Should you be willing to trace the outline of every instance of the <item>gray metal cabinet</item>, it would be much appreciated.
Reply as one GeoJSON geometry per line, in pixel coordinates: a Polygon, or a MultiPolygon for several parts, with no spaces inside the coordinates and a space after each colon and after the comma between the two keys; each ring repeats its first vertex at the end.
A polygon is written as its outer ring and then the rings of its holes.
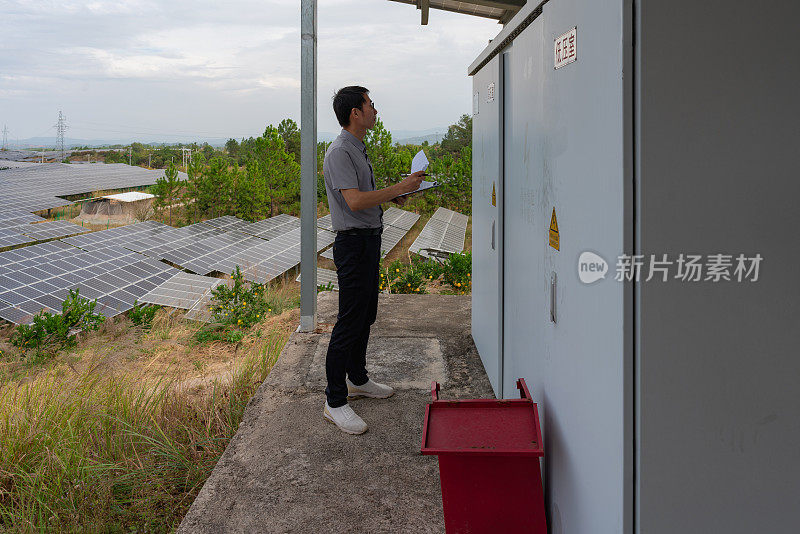
{"type": "Polygon", "coordinates": [[[800,143],[797,58],[800,51],[793,27],[800,9],[787,2],[746,10],[724,3],[553,0],[523,8],[470,67],[475,95],[473,170],[473,336],[497,396],[515,396],[514,380],[524,376],[539,406],[545,442],[545,493],[552,532],[797,532],[800,527],[800,356],[800,285],[797,274],[800,177],[795,154],[800,143]],[[753,254],[765,256],[762,277],[756,284],[644,280],[625,283],[615,279],[618,258],[624,254],[753,254]],[[589,251],[606,261],[607,277],[588,284],[579,279],[579,257],[589,251]],[[578,47],[575,61],[556,68],[556,41],[574,28],[578,47]],[[551,217],[555,209],[558,227],[558,250],[549,244],[551,217]],[[495,102],[486,103],[487,86],[494,83],[495,102]],[[492,183],[497,189],[497,207],[490,205],[492,183]],[[491,247],[491,225],[497,229],[495,248],[491,247]]]}

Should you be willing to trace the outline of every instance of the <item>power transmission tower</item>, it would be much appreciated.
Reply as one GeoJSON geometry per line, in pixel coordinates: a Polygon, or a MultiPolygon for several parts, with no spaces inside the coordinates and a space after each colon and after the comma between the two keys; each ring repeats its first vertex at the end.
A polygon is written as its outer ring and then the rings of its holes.
{"type": "Polygon", "coordinates": [[[57,145],[56,149],[60,152],[60,161],[63,161],[65,157],[65,133],[68,127],[66,124],[66,118],[59,109],[59,114],[58,121],[55,127],[57,130],[57,145]]]}
{"type": "Polygon", "coordinates": [[[192,148],[181,148],[182,152],[182,159],[184,170],[187,166],[187,162],[191,163],[192,148]]]}
{"type": "Polygon", "coordinates": [[[8,130],[7,125],[4,125],[3,134],[3,139],[2,150],[7,150],[7,140],[8,130]]]}

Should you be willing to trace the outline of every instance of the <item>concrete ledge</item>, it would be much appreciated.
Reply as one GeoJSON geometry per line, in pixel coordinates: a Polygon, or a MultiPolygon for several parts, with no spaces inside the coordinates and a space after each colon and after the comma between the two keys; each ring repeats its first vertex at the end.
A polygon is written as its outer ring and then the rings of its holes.
{"type": "Polygon", "coordinates": [[[337,292],[324,292],[319,299],[320,328],[314,333],[293,333],[273,371],[247,406],[242,424],[178,529],[178,533],[267,532],[444,532],[437,459],[419,454],[425,405],[430,401],[430,381],[442,382],[442,398],[494,397],[470,336],[470,296],[412,295],[380,295],[378,319],[372,330],[367,359],[371,378],[394,386],[397,392],[391,399],[356,399],[350,405],[369,424],[369,432],[360,436],[348,436],[323,419],[325,352],[337,309],[337,292]]]}

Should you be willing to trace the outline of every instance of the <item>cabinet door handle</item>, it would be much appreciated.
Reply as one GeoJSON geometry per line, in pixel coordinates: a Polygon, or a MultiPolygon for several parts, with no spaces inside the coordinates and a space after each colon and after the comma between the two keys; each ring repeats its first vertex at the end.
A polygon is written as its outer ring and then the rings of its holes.
{"type": "Polygon", "coordinates": [[[491,246],[492,250],[495,250],[495,221],[492,221],[491,236],[491,246]]]}

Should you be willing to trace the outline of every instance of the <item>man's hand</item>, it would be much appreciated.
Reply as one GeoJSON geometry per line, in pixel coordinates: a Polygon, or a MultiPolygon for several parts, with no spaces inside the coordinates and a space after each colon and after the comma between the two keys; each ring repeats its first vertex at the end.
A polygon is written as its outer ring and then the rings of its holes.
{"type": "Polygon", "coordinates": [[[420,171],[408,176],[402,181],[382,189],[371,191],[361,191],[357,188],[341,189],[341,193],[348,206],[352,211],[356,211],[373,207],[387,202],[396,198],[400,195],[416,191],[420,186],[424,172],[420,171]]]}
{"type": "Polygon", "coordinates": [[[402,206],[407,202],[407,198],[406,196],[403,196],[399,197],[395,197],[390,201],[400,206],[402,206]]]}
{"type": "Polygon", "coordinates": [[[398,184],[401,190],[401,194],[404,193],[410,193],[418,189],[422,181],[424,175],[424,171],[417,171],[407,177],[398,184]]]}

